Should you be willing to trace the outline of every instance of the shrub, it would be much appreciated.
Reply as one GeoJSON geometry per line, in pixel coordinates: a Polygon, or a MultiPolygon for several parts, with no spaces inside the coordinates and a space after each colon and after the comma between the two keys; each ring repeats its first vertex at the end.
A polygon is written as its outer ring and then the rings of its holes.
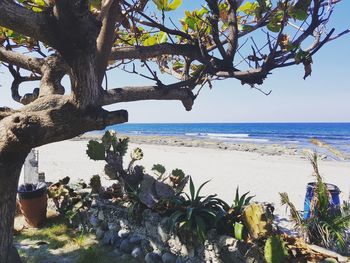
{"type": "Polygon", "coordinates": [[[215,227],[217,223],[225,214],[225,210],[228,206],[225,202],[213,195],[205,196],[201,196],[200,193],[202,189],[209,181],[203,183],[196,191],[192,178],[190,178],[190,195],[183,193],[175,198],[172,202],[175,202],[175,210],[170,217],[173,229],[177,225],[177,229],[181,232],[189,233],[198,238],[202,243],[206,238],[206,232],[211,228],[215,227]]]}
{"type": "Polygon", "coordinates": [[[346,251],[346,239],[345,241],[346,231],[350,224],[350,215],[340,210],[338,211],[334,211],[330,204],[331,200],[331,196],[327,188],[327,187],[319,173],[317,161],[317,154],[315,153],[311,156],[310,160],[314,170],[314,174],[316,178],[316,183],[314,191],[314,195],[311,201],[311,217],[307,219],[302,218],[298,211],[290,200],[287,193],[280,193],[281,201],[282,205],[286,205],[290,209],[291,217],[295,224],[295,228],[302,234],[307,241],[323,246],[327,248],[336,249],[342,251],[346,251]]]}

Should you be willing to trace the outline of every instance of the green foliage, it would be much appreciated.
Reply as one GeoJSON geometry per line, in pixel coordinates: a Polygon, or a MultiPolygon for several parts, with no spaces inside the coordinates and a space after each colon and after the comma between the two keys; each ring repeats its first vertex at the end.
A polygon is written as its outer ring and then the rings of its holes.
{"type": "Polygon", "coordinates": [[[288,251],[285,244],[283,240],[280,236],[272,236],[267,239],[267,240],[265,244],[264,253],[265,259],[267,263],[284,263],[286,260],[288,256],[288,251]]]}
{"type": "Polygon", "coordinates": [[[179,169],[175,169],[173,170],[172,171],[170,176],[170,180],[176,185],[180,183],[185,177],[185,172],[184,174],[183,170],[179,169]]]}
{"type": "Polygon", "coordinates": [[[90,180],[90,183],[89,184],[92,189],[92,192],[95,193],[99,193],[99,192],[101,188],[101,180],[99,175],[93,175],[90,180]]]}
{"type": "Polygon", "coordinates": [[[317,158],[317,154],[315,153],[309,158],[313,167],[316,180],[313,197],[310,203],[310,209],[311,215],[309,219],[303,219],[293,204],[289,200],[287,193],[280,193],[282,205],[286,205],[289,209],[293,220],[295,224],[295,228],[301,232],[307,239],[307,241],[329,248],[338,249],[341,251],[347,251],[345,236],[346,232],[350,225],[350,215],[340,210],[334,210],[330,204],[331,200],[329,191],[328,191],[327,186],[320,174],[318,169],[317,158]]]}
{"type": "Polygon", "coordinates": [[[216,197],[216,195],[203,196],[199,195],[202,189],[209,181],[203,183],[197,191],[193,183],[192,178],[190,178],[190,195],[185,193],[181,196],[176,197],[173,201],[175,204],[175,211],[170,217],[173,229],[176,225],[179,231],[184,231],[185,233],[189,233],[198,238],[201,242],[205,241],[207,232],[210,228],[215,226],[220,219],[225,215],[225,208],[229,207],[224,201],[216,197]]]}
{"type": "Polygon", "coordinates": [[[158,10],[163,11],[172,11],[177,9],[182,4],[182,0],[174,0],[170,2],[167,0],[153,0],[158,10]]]}
{"type": "Polygon", "coordinates": [[[130,203],[130,204],[128,207],[128,217],[131,219],[135,220],[136,222],[140,222],[142,218],[142,212],[147,208],[145,204],[142,201],[140,197],[140,188],[133,188],[129,186],[128,188],[127,195],[129,199],[130,203]]]}
{"type": "Polygon", "coordinates": [[[87,148],[86,153],[90,158],[91,159],[96,161],[97,160],[104,160],[105,158],[105,148],[103,144],[93,140],[90,140],[87,145],[88,149],[87,148]]]}
{"type": "Polygon", "coordinates": [[[245,207],[250,203],[254,196],[248,196],[249,192],[244,193],[241,197],[239,194],[239,187],[236,187],[235,197],[231,206],[226,208],[226,215],[223,217],[218,226],[220,233],[225,234],[233,235],[235,238],[240,240],[244,238],[246,235],[247,230],[242,221],[242,214],[245,207]]]}
{"type": "Polygon", "coordinates": [[[159,164],[154,164],[151,170],[156,174],[158,178],[161,178],[164,174],[166,171],[165,167],[163,165],[159,164]]]}
{"type": "Polygon", "coordinates": [[[128,147],[129,139],[128,137],[124,138],[117,138],[116,133],[115,131],[106,131],[102,138],[102,142],[99,142],[95,140],[91,140],[89,141],[87,146],[88,148],[86,152],[90,159],[95,160],[105,160],[106,156],[107,156],[107,152],[111,151],[115,153],[119,153],[121,157],[122,156],[126,154],[128,147]]]}
{"type": "Polygon", "coordinates": [[[245,193],[241,196],[239,194],[239,187],[236,188],[235,198],[232,206],[231,207],[237,215],[241,215],[243,211],[243,210],[250,202],[255,196],[248,196],[249,192],[249,191],[245,193]]]}
{"type": "MultiPolygon", "coordinates": [[[[90,206],[91,202],[88,193],[84,194],[78,194],[76,190],[72,188],[68,185],[69,181],[69,176],[58,182],[51,185],[48,189],[48,197],[51,198],[56,207],[57,211],[67,219],[69,223],[73,223],[73,222],[77,217],[81,211],[90,206]]],[[[78,188],[85,188],[87,184],[80,184],[80,186],[75,186],[78,188]]]]}

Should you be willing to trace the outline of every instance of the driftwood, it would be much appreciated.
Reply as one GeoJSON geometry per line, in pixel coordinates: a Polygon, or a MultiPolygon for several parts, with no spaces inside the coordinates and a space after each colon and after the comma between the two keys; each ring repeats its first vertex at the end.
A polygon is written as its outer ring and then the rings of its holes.
{"type": "Polygon", "coordinates": [[[325,255],[325,256],[334,258],[338,260],[338,262],[350,262],[350,258],[345,256],[343,256],[335,252],[319,246],[311,244],[307,244],[307,248],[318,253],[325,255]]]}

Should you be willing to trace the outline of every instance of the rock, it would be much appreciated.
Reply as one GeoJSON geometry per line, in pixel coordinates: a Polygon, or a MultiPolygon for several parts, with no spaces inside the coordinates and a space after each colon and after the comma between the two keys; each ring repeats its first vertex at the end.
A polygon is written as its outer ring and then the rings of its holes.
{"type": "Polygon", "coordinates": [[[174,254],[179,254],[181,250],[182,246],[182,244],[179,238],[177,237],[179,236],[173,236],[168,240],[168,244],[170,248],[170,251],[174,254]]]}
{"type": "Polygon", "coordinates": [[[156,194],[153,189],[154,189],[154,183],[157,181],[152,176],[145,174],[143,177],[143,179],[140,185],[139,191],[139,197],[142,203],[144,203],[148,208],[152,208],[155,206],[157,198],[156,194]]]}
{"type": "Polygon", "coordinates": [[[168,220],[168,218],[164,218],[158,226],[157,229],[158,234],[162,242],[167,242],[170,238],[170,226],[168,220]]]}
{"type": "MultiPolygon", "coordinates": [[[[179,256],[176,260],[176,262],[174,263],[185,263],[185,260],[181,257],[179,256]]],[[[210,262],[210,261],[209,260],[209,262],[210,262]]]]}
{"type": "Polygon", "coordinates": [[[120,248],[123,252],[131,254],[129,253],[131,253],[133,249],[133,245],[128,241],[130,240],[125,239],[121,242],[120,247],[120,248]]]}
{"type": "Polygon", "coordinates": [[[95,228],[97,228],[99,224],[99,221],[97,217],[93,215],[91,215],[90,220],[90,224],[95,228]]]}
{"type": "Polygon", "coordinates": [[[143,239],[141,241],[141,246],[144,252],[145,251],[146,253],[150,252],[153,252],[153,249],[151,245],[149,240],[143,239]]]}
{"type": "Polygon", "coordinates": [[[170,235],[160,224],[157,229],[159,231],[157,231],[161,240],[161,241],[165,243],[166,242],[170,239],[170,235]]]}
{"type": "Polygon", "coordinates": [[[115,232],[111,230],[109,230],[106,232],[105,233],[102,240],[102,244],[105,245],[110,245],[113,237],[114,237],[115,232]]]}
{"type": "Polygon", "coordinates": [[[155,184],[155,188],[157,196],[161,199],[168,199],[174,196],[175,194],[175,192],[171,186],[166,184],[163,182],[156,181],[155,184]]]}
{"type": "Polygon", "coordinates": [[[119,226],[115,223],[108,223],[108,228],[109,230],[118,231],[119,230],[119,226]]]}
{"type": "Polygon", "coordinates": [[[126,229],[123,229],[118,232],[118,236],[122,238],[127,238],[129,236],[130,232],[130,231],[126,229]]]}
{"type": "Polygon", "coordinates": [[[137,234],[133,234],[130,238],[130,240],[129,240],[131,244],[135,245],[139,245],[140,244],[142,240],[142,236],[137,234]]]}
{"type": "Polygon", "coordinates": [[[132,250],[131,255],[131,256],[135,258],[140,260],[144,257],[142,249],[140,247],[136,247],[132,250]]]}
{"type": "Polygon", "coordinates": [[[101,209],[98,213],[98,219],[102,221],[106,220],[105,219],[105,218],[104,214],[102,210],[101,209]]]}
{"type": "Polygon", "coordinates": [[[223,235],[218,237],[218,243],[220,247],[227,246],[231,246],[235,245],[235,244],[237,240],[234,238],[230,236],[223,235]]]}
{"type": "Polygon", "coordinates": [[[123,255],[123,252],[119,249],[117,248],[113,250],[113,254],[117,257],[119,257],[123,255]]]}
{"type": "Polygon", "coordinates": [[[176,263],[177,257],[174,255],[168,252],[167,252],[162,255],[162,259],[163,263],[176,263]]]}
{"type": "Polygon", "coordinates": [[[129,254],[123,254],[121,257],[121,258],[123,261],[124,262],[131,262],[132,256],[129,254]]]}
{"type": "Polygon", "coordinates": [[[162,261],[161,256],[159,254],[152,252],[150,252],[146,254],[145,258],[145,262],[148,263],[161,263],[162,261]]]}
{"type": "Polygon", "coordinates": [[[101,222],[100,220],[100,225],[99,226],[102,230],[107,231],[108,230],[108,226],[107,222],[103,221],[101,222]]]}
{"type": "Polygon", "coordinates": [[[91,207],[94,208],[98,207],[97,206],[97,203],[96,199],[93,199],[91,203],[91,207]]]}
{"type": "Polygon", "coordinates": [[[96,230],[95,234],[97,239],[102,239],[104,235],[105,231],[100,227],[99,226],[96,230]]]}
{"type": "Polygon", "coordinates": [[[122,240],[123,239],[118,236],[117,232],[114,232],[113,230],[113,234],[110,241],[110,244],[116,247],[120,247],[122,240]]]}

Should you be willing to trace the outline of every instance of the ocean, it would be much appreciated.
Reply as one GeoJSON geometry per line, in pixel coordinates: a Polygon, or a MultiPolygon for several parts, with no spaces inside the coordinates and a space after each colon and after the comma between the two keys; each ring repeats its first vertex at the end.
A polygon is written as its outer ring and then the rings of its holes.
{"type": "Polygon", "coordinates": [[[144,124],[140,123],[128,123],[109,127],[107,129],[113,129],[120,133],[134,135],[180,136],[191,137],[198,139],[211,139],[231,142],[263,143],[289,145],[294,145],[304,147],[314,147],[310,140],[315,138],[330,145],[335,148],[348,154],[350,153],[350,123],[165,123],[161,124],[151,123],[144,124]]]}

